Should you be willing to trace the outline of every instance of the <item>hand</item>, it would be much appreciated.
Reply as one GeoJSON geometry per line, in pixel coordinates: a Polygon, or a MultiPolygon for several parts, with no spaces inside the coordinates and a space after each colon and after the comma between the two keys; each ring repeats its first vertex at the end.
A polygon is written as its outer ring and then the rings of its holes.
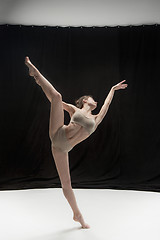
{"type": "Polygon", "coordinates": [[[127,84],[121,84],[127,80],[124,80],[119,83],[113,86],[114,91],[115,90],[124,89],[129,85],[127,84]]]}

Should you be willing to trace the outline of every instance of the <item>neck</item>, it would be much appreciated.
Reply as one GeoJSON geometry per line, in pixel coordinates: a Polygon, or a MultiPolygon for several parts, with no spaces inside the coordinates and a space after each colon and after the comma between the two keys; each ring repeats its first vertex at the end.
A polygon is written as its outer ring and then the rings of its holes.
{"type": "Polygon", "coordinates": [[[86,112],[89,116],[91,114],[91,110],[90,106],[89,106],[86,104],[84,104],[83,108],[82,108],[84,112],[86,112]]]}

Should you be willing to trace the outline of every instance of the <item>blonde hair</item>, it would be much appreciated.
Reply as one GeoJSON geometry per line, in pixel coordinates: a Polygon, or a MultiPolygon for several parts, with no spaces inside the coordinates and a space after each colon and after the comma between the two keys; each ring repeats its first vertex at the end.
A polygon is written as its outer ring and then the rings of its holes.
{"type": "Polygon", "coordinates": [[[81,109],[82,108],[84,103],[83,104],[83,99],[87,100],[90,96],[91,97],[93,98],[93,96],[91,95],[85,95],[83,96],[82,96],[79,98],[75,100],[75,103],[77,107],[81,109]]]}

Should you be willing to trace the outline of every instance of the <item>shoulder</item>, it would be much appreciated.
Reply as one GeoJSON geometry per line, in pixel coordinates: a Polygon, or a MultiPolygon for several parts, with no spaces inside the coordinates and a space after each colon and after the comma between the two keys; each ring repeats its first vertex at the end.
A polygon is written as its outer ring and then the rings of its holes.
{"type": "Polygon", "coordinates": [[[72,104],[68,104],[71,108],[75,110],[75,111],[79,109],[80,108],[78,108],[74,105],[72,104]]]}
{"type": "Polygon", "coordinates": [[[75,106],[76,105],[70,104],[68,104],[68,105],[71,110],[72,115],[73,114],[79,110],[80,109],[75,106]]]}
{"type": "Polygon", "coordinates": [[[63,101],[62,104],[63,102],[63,108],[71,114],[72,114],[79,109],[79,107],[78,109],[75,105],[68,103],[67,103],[63,101]]]}

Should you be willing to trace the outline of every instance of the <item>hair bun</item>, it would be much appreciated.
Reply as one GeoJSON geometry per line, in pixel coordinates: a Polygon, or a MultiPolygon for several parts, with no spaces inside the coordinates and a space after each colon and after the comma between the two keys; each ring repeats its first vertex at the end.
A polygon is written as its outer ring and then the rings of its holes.
{"type": "Polygon", "coordinates": [[[87,100],[89,97],[92,97],[93,99],[92,95],[85,95],[75,100],[75,103],[77,107],[81,109],[83,106],[83,99],[87,100]]]}

